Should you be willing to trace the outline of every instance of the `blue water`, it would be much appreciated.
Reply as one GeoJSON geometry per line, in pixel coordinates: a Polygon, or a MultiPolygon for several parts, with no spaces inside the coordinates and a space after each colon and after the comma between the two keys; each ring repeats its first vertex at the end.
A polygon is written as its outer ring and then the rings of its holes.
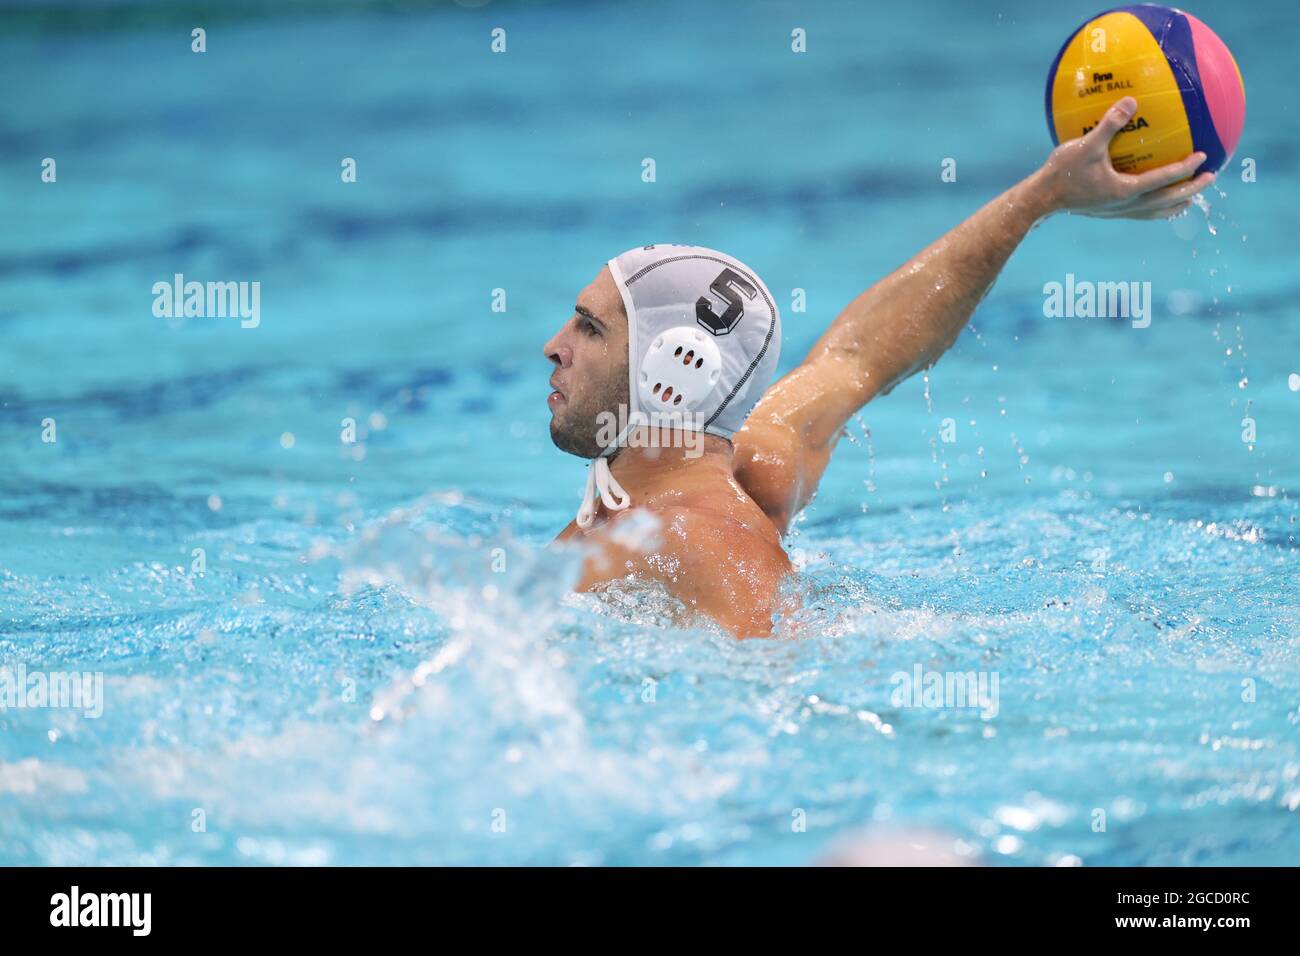
{"type": "Polygon", "coordinates": [[[0,180],[7,223],[0,240],[0,667],[103,673],[103,716],[66,708],[0,710],[0,864],[810,863],[851,833],[933,832],[966,859],[996,864],[1282,864],[1300,859],[1300,590],[1297,585],[1300,329],[1295,183],[1300,171],[1300,122],[1291,92],[1300,7],[1197,3],[1242,64],[1249,100],[1245,138],[1204,211],[1173,224],[1054,219],[1034,232],[944,361],[862,412],[789,540],[806,606],[798,637],[742,643],[664,624],[664,596],[632,590],[604,599],[568,593],[577,569],[544,549],[577,508],[584,464],[549,445],[543,344],[606,258],[634,245],[675,240],[727,249],[757,269],[783,305],[787,371],[850,298],[1035,166],[1049,148],[1041,82],[1058,44],[1093,5],[952,4],[760,5],[415,7],[393,14],[340,3],[311,18],[270,5],[13,5],[0,12],[0,180]],[[1065,277],[1152,282],[1153,324],[1043,317],[1042,285],[1065,277]],[[180,272],[192,279],[261,282],[261,321],[155,318],[151,286],[180,272]],[[998,675],[998,713],[899,706],[891,677],[916,669],[998,675]],[[190,53],[189,30],[212,16],[206,55],[190,53]],[[495,26],[507,28],[507,54],[487,52],[495,26]],[[808,30],[808,54],[789,52],[793,28],[808,30]],[[340,182],[342,157],[357,159],[358,182],[340,182]],[[44,157],[57,159],[57,183],[39,181],[44,157]],[[939,181],[945,157],[958,160],[957,183],[939,181]],[[1241,182],[1240,158],[1257,161],[1257,182],[1241,182]],[[790,311],[792,289],[807,289],[807,313],[790,311]],[[343,419],[357,421],[357,443],[339,441],[343,419]],[[641,182],[643,158],[656,159],[657,182],[641,182]]]}

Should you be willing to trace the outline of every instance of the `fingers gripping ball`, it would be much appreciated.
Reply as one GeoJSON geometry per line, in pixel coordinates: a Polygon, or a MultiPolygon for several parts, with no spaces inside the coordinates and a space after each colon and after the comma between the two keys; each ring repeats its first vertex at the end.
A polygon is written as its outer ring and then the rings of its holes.
{"type": "Polygon", "coordinates": [[[721,354],[709,335],[697,328],[681,326],[669,329],[655,339],[644,356],[640,370],[638,388],[641,407],[651,415],[666,415],[694,410],[704,402],[714,390],[722,370],[721,354]]]}
{"type": "Polygon", "coordinates": [[[1081,25],[1063,45],[1051,67],[1046,84],[1046,107],[1049,129],[1055,143],[1080,137],[1096,126],[1110,106],[1128,94],[1137,100],[1138,110],[1110,143],[1112,162],[1119,172],[1138,173],[1183,159],[1198,150],[1208,157],[1197,172],[1216,172],[1226,164],[1240,140],[1245,114],[1244,84],[1235,61],[1224,43],[1202,21],[1180,10],[1153,4],[1138,4],[1104,12],[1081,25]]]}

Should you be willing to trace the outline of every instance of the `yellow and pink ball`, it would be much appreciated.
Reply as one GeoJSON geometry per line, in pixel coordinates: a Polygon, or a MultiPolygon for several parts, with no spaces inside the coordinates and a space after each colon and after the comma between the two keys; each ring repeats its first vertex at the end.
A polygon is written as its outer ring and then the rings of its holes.
{"type": "Polygon", "coordinates": [[[1055,143],[1075,138],[1092,129],[1116,100],[1133,95],[1139,107],[1131,120],[1111,141],[1111,158],[1117,170],[1133,174],[1174,162],[1199,149],[1208,157],[1198,171],[1220,171],[1236,149],[1244,126],[1245,96],[1241,74],[1228,48],[1208,26],[1187,12],[1154,4],[1139,4],[1106,11],[1082,24],[1065,42],[1051,66],[1046,86],[1046,108],[1049,128],[1055,143]]]}

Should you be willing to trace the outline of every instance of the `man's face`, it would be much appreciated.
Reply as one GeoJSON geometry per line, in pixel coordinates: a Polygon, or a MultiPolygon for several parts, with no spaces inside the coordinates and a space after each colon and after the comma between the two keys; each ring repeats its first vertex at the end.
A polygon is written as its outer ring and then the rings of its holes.
{"type": "Polygon", "coordinates": [[[628,366],[628,327],[626,313],[613,277],[606,266],[579,295],[573,315],[544,347],[544,354],[555,365],[550,381],[553,390],[547,399],[552,415],[550,429],[553,442],[562,450],[581,457],[594,458],[603,450],[596,440],[600,425],[597,417],[606,412],[617,417],[619,406],[629,403],[628,366]]]}

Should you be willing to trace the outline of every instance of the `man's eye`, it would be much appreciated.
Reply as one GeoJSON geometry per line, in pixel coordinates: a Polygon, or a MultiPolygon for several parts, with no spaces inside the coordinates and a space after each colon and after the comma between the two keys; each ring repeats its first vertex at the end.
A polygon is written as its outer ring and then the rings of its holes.
{"type": "Polygon", "coordinates": [[[590,336],[599,334],[599,332],[595,325],[589,319],[584,319],[580,326],[584,334],[590,336]]]}

